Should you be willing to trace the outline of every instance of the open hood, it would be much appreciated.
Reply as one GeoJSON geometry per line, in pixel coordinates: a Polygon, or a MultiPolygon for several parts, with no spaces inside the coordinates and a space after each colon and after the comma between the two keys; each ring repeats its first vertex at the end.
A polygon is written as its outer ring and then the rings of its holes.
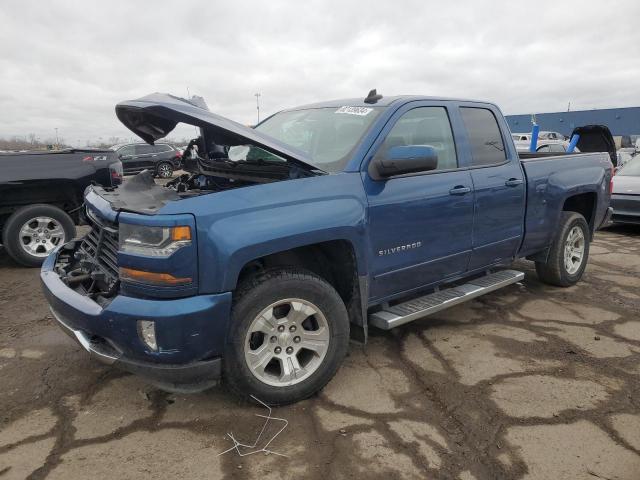
{"type": "Polygon", "coordinates": [[[323,170],[313,164],[310,158],[303,152],[258,131],[213,113],[209,110],[201,97],[194,97],[191,101],[168,94],[154,93],[136,100],[125,101],[116,105],[116,115],[123,124],[147,143],[152,144],[157,140],[166,136],[181,122],[217,132],[226,137],[232,139],[237,145],[252,144],[294,163],[299,164],[307,168],[323,170]]]}
{"type": "Polygon", "coordinates": [[[579,141],[576,145],[580,152],[586,153],[591,152],[605,152],[609,153],[613,165],[617,167],[617,159],[615,143],[612,135],[607,126],[601,125],[584,125],[586,126],[577,127],[573,130],[571,137],[576,134],[580,135],[579,141]]]}

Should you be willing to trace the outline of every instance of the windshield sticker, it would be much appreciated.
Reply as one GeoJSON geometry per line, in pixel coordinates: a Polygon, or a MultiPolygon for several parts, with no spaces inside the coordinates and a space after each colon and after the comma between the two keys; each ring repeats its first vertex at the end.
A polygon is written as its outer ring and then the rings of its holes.
{"type": "Polygon", "coordinates": [[[341,113],[354,115],[365,116],[369,114],[374,108],[363,107],[349,106],[343,106],[334,112],[336,113],[341,113]]]}

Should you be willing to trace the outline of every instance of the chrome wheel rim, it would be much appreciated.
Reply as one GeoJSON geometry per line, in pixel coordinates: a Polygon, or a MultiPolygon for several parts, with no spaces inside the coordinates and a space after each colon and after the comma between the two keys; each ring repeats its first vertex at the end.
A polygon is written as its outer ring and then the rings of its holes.
{"type": "Polygon", "coordinates": [[[167,164],[161,164],[158,168],[160,177],[165,178],[171,177],[172,171],[171,167],[167,164]]]}
{"type": "Polygon", "coordinates": [[[244,341],[244,353],[246,364],[253,375],[262,382],[271,386],[282,387],[294,385],[308,378],[320,367],[328,351],[330,340],[330,333],[327,319],[317,306],[303,299],[290,298],[278,301],[265,308],[251,323],[244,341]]]}
{"type": "Polygon", "coordinates": [[[21,247],[27,254],[37,257],[45,257],[58,246],[65,243],[65,233],[61,224],[56,220],[50,217],[40,216],[31,219],[24,223],[19,232],[19,243],[21,247]]]}
{"type": "Polygon", "coordinates": [[[570,231],[567,237],[564,248],[564,261],[566,272],[572,275],[579,270],[583,262],[585,249],[585,236],[583,230],[578,226],[574,226],[570,231]]]}

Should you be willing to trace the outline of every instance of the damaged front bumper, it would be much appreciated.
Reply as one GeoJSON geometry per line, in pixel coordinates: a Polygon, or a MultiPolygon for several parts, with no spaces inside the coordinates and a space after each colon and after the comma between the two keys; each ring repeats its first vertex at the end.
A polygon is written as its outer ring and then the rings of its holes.
{"type": "Polygon", "coordinates": [[[73,338],[95,359],[141,376],[165,389],[181,391],[198,391],[212,386],[220,377],[223,346],[231,305],[231,294],[198,295],[191,297],[167,300],[147,299],[116,295],[107,305],[101,305],[66,285],[55,270],[58,252],[54,252],[44,262],[41,272],[42,287],[55,318],[62,329],[73,338]],[[155,322],[158,350],[150,350],[138,333],[138,323],[141,319],[155,322]]]}

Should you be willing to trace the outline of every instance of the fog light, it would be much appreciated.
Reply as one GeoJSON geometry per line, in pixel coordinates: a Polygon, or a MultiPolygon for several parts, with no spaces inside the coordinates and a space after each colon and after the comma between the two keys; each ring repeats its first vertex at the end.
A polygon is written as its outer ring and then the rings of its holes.
{"type": "Polygon", "coordinates": [[[156,340],[155,327],[155,322],[147,320],[138,320],[138,333],[140,337],[147,346],[154,351],[158,349],[156,340]]]}

